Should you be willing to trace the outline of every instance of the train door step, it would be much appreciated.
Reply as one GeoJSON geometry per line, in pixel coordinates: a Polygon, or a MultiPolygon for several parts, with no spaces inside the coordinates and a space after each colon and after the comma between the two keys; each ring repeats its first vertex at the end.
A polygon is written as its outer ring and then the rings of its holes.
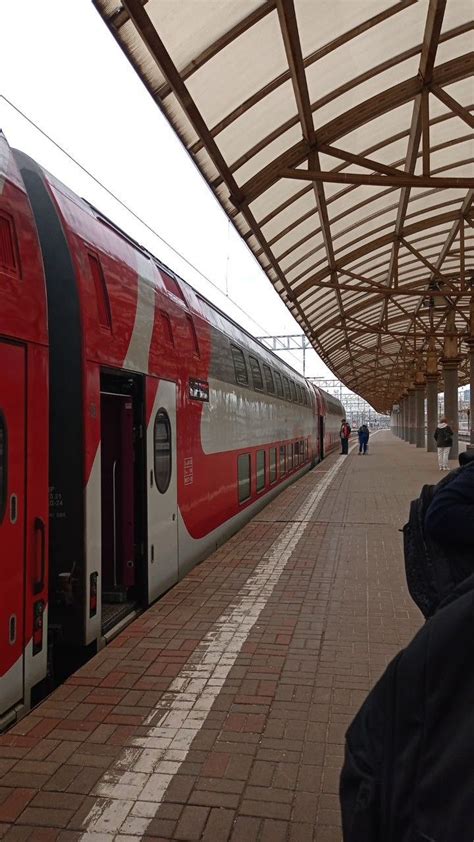
{"type": "Polygon", "coordinates": [[[112,629],[129,615],[134,613],[136,609],[136,602],[131,600],[121,603],[116,603],[102,602],[102,634],[105,635],[112,629]]]}

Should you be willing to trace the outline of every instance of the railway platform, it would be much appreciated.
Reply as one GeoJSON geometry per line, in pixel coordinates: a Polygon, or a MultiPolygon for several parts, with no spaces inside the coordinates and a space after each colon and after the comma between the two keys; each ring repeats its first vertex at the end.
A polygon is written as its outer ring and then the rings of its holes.
{"type": "Polygon", "coordinates": [[[239,532],[127,628],[52,695],[0,739],[0,838],[13,842],[134,842],[138,839],[219,842],[341,842],[337,791],[346,727],[391,657],[412,638],[423,619],[406,591],[400,528],[407,518],[408,505],[423,483],[439,481],[436,454],[427,454],[383,431],[371,436],[369,454],[359,458],[355,445],[348,457],[332,455],[280,495],[239,532]]]}

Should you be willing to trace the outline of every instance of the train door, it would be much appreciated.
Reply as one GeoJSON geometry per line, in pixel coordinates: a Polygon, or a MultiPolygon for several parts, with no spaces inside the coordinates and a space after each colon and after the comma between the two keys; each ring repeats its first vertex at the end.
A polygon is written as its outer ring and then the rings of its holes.
{"type": "Polygon", "coordinates": [[[101,375],[101,529],[102,629],[105,634],[131,612],[142,597],[143,576],[143,487],[142,454],[143,450],[142,421],[142,390],[139,378],[116,375],[101,375]]]}
{"type": "Polygon", "coordinates": [[[160,380],[148,427],[147,443],[148,457],[148,532],[149,554],[148,597],[151,602],[178,581],[178,535],[176,417],[176,383],[160,380]]]}
{"type": "Polygon", "coordinates": [[[2,585],[0,595],[0,716],[23,698],[24,603],[25,593],[25,409],[26,362],[24,347],[0,341],[0,552],[2,585]]]}
{"type": "Polygon", "coordinates": [[[319,445],[320,459],[323,459],[325,455],[324,448],[325,435],[324,424],[324,417],[320,415],[319,418],[319,445]]]}

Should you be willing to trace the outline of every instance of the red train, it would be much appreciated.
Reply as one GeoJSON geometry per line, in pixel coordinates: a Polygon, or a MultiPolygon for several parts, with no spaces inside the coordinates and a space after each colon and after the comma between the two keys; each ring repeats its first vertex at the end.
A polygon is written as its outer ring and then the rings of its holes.
{"type": "Polygon", "coordinates": [[[1,569],[0,648],[0,728],[8,725],[35,700],[51,672],[54,652],[65,651],[71,663],[109,639],[138,610],[157,598],[287,485],[336,446],[343,409],[338,401],[312,386],[107,219],[22,153],[11,149],[0,132],[0,547],[1,569]]]}

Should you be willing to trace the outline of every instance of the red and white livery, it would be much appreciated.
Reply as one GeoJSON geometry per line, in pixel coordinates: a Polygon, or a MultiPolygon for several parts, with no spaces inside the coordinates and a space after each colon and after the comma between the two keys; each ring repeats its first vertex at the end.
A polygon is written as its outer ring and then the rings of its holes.
{"type": "Polygon", "coordinates": [[[344,410],[338,401],[315,388],[92,207],[22,153],[11,150],[0,133],[0,543],[2,588],[0,622],[0,722],[5,726],[31,704],[31,691],[51,674],[57,652],[67,652],[71,665],[106,641],[135,613],[160,596],[280,491],[339,444],[338,430],[344,410]]]}

